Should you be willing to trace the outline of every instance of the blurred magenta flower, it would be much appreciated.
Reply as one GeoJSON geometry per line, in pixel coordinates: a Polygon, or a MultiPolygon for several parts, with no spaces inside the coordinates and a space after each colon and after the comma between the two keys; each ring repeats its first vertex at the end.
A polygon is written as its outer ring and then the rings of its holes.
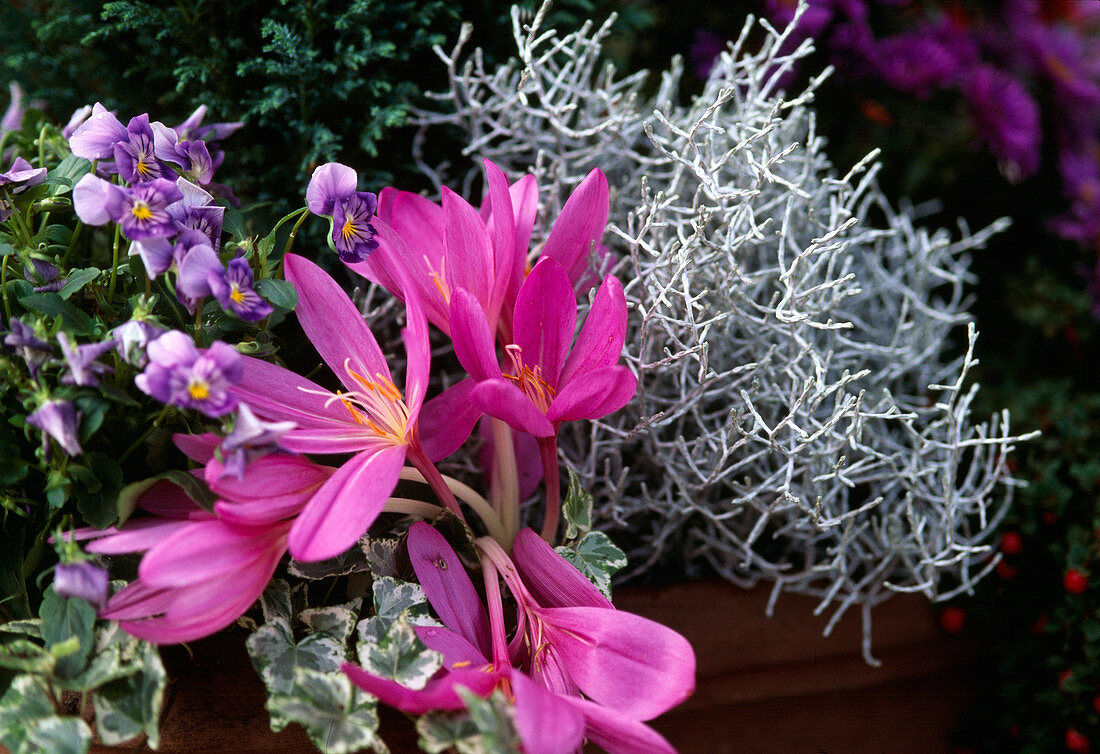
{"type": "Polygon", "coordinates": [[[218,417],[233,410],[237,404],[237,398],[229,389],[241,380],[243,371],[242,358],[232,346],[220,341],[214,342],[210,348],[200,351],[186,334],[179,331],[169,331],[148,344],[147,353],[149,360],[143,373],[134,378],[135,386],[162,403],[196,409],[210,417],[218,417]]]}
{"type": "Polygon", "coordinates": [[[1041,140],[1039,107],[1020,83],[1009,74],[987,65],[981,65],[970,70],[962,80],[962,90],[967,99],[978,138],[1001,163],[1008,178],[1016,182],[1031,175],[1038,169],[1040,155],[1039,149],[1041,140]]]}
{"type": "Polygon", "coordinates": [[[351,546],[375,519],[395,487],[407,455],[417,462],[426,462],[418,440],[418,418],[428,386],[429,350],[426,321],[415,297],[407,299],[407,325],[403,334],[408,355],[404,395],[394,384],[390,370],[376,340],[360,314],[340,286],[316,265],[292,253],[285,258],[286,277],[298,291],[297,317],[306,335],[345,389],[332,392],[286,369],[246,357],[243,378],[231,391],[248,404],[257,415],[271,421],[293,421],[298,425],[282,436],[281,443],[288,451],[319,454],[354,453],[316,494],[293,525],[289,540],[291,554],[301,561],[316,561],[336,556],[351,546]]]}

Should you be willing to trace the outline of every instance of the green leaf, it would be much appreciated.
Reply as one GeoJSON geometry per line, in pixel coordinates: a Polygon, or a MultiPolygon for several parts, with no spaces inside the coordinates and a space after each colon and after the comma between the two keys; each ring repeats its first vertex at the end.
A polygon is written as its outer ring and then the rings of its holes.
{"type": "Polygon", "coordinates": [[[554,549],[582,572],[607,598],[611,600],[610,577],[627,564],[626,555],[614,545],[605,533],[593,531],[584,536],[577,544],[575,548],[560,546],[554,549]]]}
{"type": "Polygon", "coordinates": [[[72,331],[78,335],[92,335],[93,326],[91,318],[85,313],[79,310],[71,303],[63,299],[56,293],[34,293],[20,297],[18,302],[28,309],[46,316],[56,316],[60,317],[66,329],[72,331]]]}
{"type": "Polygon", "coordinates": [[[54,196],[65,193],[86,174],[90,172],[92,167],[91,162],[87,159],[71,154],[63,159],[58,165],[50,169],[45,183],[56,188],[51,192],[54,196]]]}
{"type": "Polygon", "coordinates": [[[250,235],[246,226],[243,214],[236,208],[222,201],[225,211],[223,217],[223,229],[230,234],[233,239],[237,241],[242,241],[250,235]]]}
{"type": "Polygon", "coordinates": [[[0,667],[45,676],[51,675],[56,663],[56,659],[51,653],[35,643],[26,639],[14,639],[0,645],[0,667]]]}
{"type": "Polygon", "coordinates": [[[370,572],[376,577],[396,577],[398,572],[397,559],[397,553],[400,547],[400,540],[396,538],[370,538],[363,545],[363,540],[360,541],[364,549],[368,562],[370,572]]]}
{"type": "Polygon", "coordinates": [[[481,736],[476,749],[471,742],[458,742],[457,747],[462,754],[471,754],[482,751],[502,754],[506,752],[520,753],[522,745],[514,722],[512,706],[499,691],[494,693],[487,699],[482,698],[467,689],[460,687],[456,690],[466,703],[467,713],[481,736]]]}
{"type": "Polygon", "coordinates": [[[361,540],[358,545],[333,558],[321,561],[309,562],[301,562],[291,559],[288,566],[288,570],[292,575],[310,580],[318,580],[368,571],[367,554],[363,544],[361,540]]]}
{"type": "Polygon", "coordinates": [[[563,505],[562,512],[567,525],[565,537],[568,541],[583,536],[592,529],[592,516],[593,498],[591,494],[582,487],[580,476],[570,467],[568,488],[563,505]]]}
{"type": "Polygon", "coordinates": [[[98,689],[92,696],[96,717],[97,729],[103,742],[110,745],[120,743],[145,733],[150,748],[156,749],[159,744],[159,718],[163,707],[164,695],[167,684],[167,676],[155,646],[140,641],[139,671],[121,679],[116,680],[98,689]]]}
{"type": "Polygon", "coordinates": [[[94,625],[96,616],[94,608],[83,599],[62,597],[56,593],[51,585],[46,591],[40,609],[40,616],[42,620],[42,636],[48,649],[75,638],[77,642],[77,650],[57,659],[56,673],[61,679],[74,677],[87,666],[94,640],[94,625]]]}
{"type": "Polygon", "coordinates": [[[35,723],[27,732],[28,740],[42,751],[52,754],[84,754],[88,751],[91,741],[91,731],[85,722],[78,717],[64,716],[51,716],[35,723]]]}
{"type": "Polygon", "coordinates": [[[293,688],[290,694],[271,696],[266,704],[271,714],[301,724],[313,743],[325,754],[348,754],[368,748],[380,753],[387,752],[385,745],[377,735],[378,718],[374,699],[354,686],[346,676],[337,673],[327,674],[299,667],[295,672],[293,688]]]}
{"type": "Polygon", "coordinates": [[[415,689],[421,688],[442,665],[442,654],[429,649],[420,641],[411,625],[403,618],[393,621],[382,635],[379,630],[385,620],[376,616],[360,623],[360,640],[357,652],[359,662],[367,671],[383,677],[392,679],[404,686],[415,689]]]}
{"type": "Polygon", "coordinates": [[[459,745],[480,739],[478,728],[468,714],[452,714],[440,712],[430,712],[418,718],[416,725],[418,736],[418,747],[428,754],[437,754],[458,749],[459,745]]]}
{"type": "Polygon", "coordinates": [[[88,283],[94,280],[102,273],[100,269],[93,267],[89,267],[70,271],[62,288],[58,291],[58,295],[63,299],[69,299],[72,295],[80,290],[88,283]]]}
{"type": "Polygon", "coordinates": [[[441,625],[432,617],[426,596],[421,586],[415,583],[403,581],[389,577],[376,577],[372,583],[373,601],[376,616],[388,623],[405,616],[413,625],[441,625]]]}
{"type": "Polygon", "coordinates": [[[257,292],[273,305],[290,311],[294,310],[297,304],[297,293],[293,285],[288,281],[271,278],[265,278],[257,282],[254,287],[257,292]]]}
{"type": "Polygon", "coordinates": [[[104,453],[93,452],[85,454],[84,458],[95,472],[95,485],[85,485],[85,489],[76,495],[77,507],[86,522],[93,527],[103,529],[117,522],[118,516],[118,499],[122,488],[123,476],[122,470],[115,461],[104,453]]]}

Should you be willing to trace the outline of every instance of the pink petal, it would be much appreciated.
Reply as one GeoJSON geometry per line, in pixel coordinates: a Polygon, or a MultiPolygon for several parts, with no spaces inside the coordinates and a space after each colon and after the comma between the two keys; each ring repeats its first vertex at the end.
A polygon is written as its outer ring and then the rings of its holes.
{"type": "MultiPolygon", "coordinates": [[[[89,543],[85,548],[88,552],[109,555],[140,552],[148,550],[174,534],[193,525],[192,521],[175,519],[147,518],[145,519],[129,520],[122,530],[102,530],[103,536],[89,543]]],[[[84,539],[79,534],[77,540],[84,539]]]]}
{"type": "Polygon", "coordinates": [[[490,654],[490,626],[485,608],[462,562],[444,537],[427,523],[417,522],[410,527],[407,540],[407,549],[412,566],[429,602],[445,626],[454,631],[479,648],[483,656],[490,654]]]}
{"type": "Polygon", "coordinates": [[[627,308],[622,285],[616,277],[610,275],[605,278],[596,295],[580,333],[564,366],[558,384],[565,385],[578,375],[584,374],[597,368],[614,364],[619,360],[625,339],[627,320],[627,308]]]}
{"type": "Polygon", "coordinates": [[[542,607],[560,607],[583,606],[610,609],[614,609],[612,604],[579,570],[560,555],[544,540],[530,528],[524,528],[518,532],[513,542],[512,556],[525,585],[542,607]]]}
{"type": "Polygon", "coordinates": [[[335,469],[318,465],[298,456],[270,455],[252,461],[246,468],[244,478],[239,480],[233,475],[221,476],[224,466],[215,460],[207,466],[206,473],[211,489],[222,498],[215,505],[215,511],[220,518],[228,523],[247,526],[261,526],[273,523],[298,514],[324,482],[334,473],[335,469]]]}
{"type": "Polygon", "coordinates": [[[679,704],[694,691],[695,657],[691,646],[683,636],[661,624],[625,611],[586,607],[561,607],[557,608],[532,608],[534,615],[542,621],[545,639],[555,648],[571,677],[583,693],[597,703],[616,710],[625,716],[637,720],[648,720],[679,704]]]}
{"type": "MultiPolygon", "coordinates": [[[[199,520],[213,517],[210,513],[202,509],[179,485],[167,480],[159,480],[138,498],[138,505],[142,509],[157,516],[172,519],[199,520]]],[[[196,470],[190,473],[201,478],[201,470],[196,470]]]]}
{"type": "Polygon", "coordinates": [[[575,285],[589,267],[589,256],[604,232],[607,221],[609,208],[609,191],[605,175],[598,168],[592,170],[570,196],[554,224],[541,256],[557,260],[566,271],[571,282],[575,285]]]}
{"type": "Polygon", "coordinates": [[[172,435],[173,442],[185,456],[198,463],[205,464],[214,457],[216,449],[221,442],[221,438],[216,434],[209,432],[197,435],[178,433],[172,435]]]}
{"type": "Polygon", "coordinates": [[[100,611],[99,616],[107,620],[126,620],[152,616],[163,613],[171,603],[174,596],[174,589],[152,588],[137,579],[110,597],[104,610],[100,611]]]}
{"type": "Polygon", "coordinates": [[[289,549],[295,559],[305,562],[324,560],[341,554],[353,545],[377,517],[396,485],[405,459],[406,445],[380,447],[364,451],[343,464],[331,478],[317,491],[293,524],[289,537],[289,549]]]}
{"type": "Polygon", "coordinates": [[[491,322],[496,322],[508,292],[517,264],[521,270],[525,260],[526,248],[517,259],[515,236],[515,227],[512,204],[507,180],[503,172],[489,160],[484,160],[484,165],[492,212],[490,220],[493,245],[493,282],[488,317],[491,322]]]}
{"type": "Polygon", "coordinates": [[[513,318],[513,342],[520,347],[523,363],[528,366],[541,366],[543,378],[555,389],[559,384],[559,375],[573,339],[577,306],[573,287],[561,265],[551,259],[542,259],[527,277],[518,293],[513,318]]]}
{"type": "Polygon", "coordinates": [[[474,295],[463,288],[454,290],[451,300],[450,311],[451,334],[456,357],[469,374],[477,381],[481,381],[502,376],[498,365],[493,336],[485,314],[480,304],[474,295]]]}
{"type": "Polygon", "coordinates": [[[502,377],[478,383],[470,393],[470,401],[482,411],[487,414],[503,420],[515,429],[529,433],[537,437],[550,437],[556,434],[554,427],[546,417],[517,386],[502,377]]]}
{"type": "Polygon", "coordinates": [[[456,665],[479,668],[490,663],[482,652],[467,639],[458,633],[447,629],[431,626],[415,626],[414,630],[420,639],[428,648],[443,654],[444,667],[452,668],[456,665]]]}
{"type": "MultiPolygon", "coordinates": [[[[519,274],[521,279],[524,272],[523,265],[525,261],[538,208],[538,188],[536,178],[529,174],[524,176],[510,186],[510,193],[515,223],[515,256],[520,262],[519,274]]],[[[518,290],[518,280],[516,286],[518,290]]]]}
{"type": "Polygon", "coordinates": [[[243,372],[241,381],[230,388],[232,393],[247,403],[259,417],[274,421],[295,421],[299,428],[322,428],[332,431],[356,425],[347,409],[337,401],[330,401],[334,394],[311,381],[287,369],[252,357],[242,356],[243,372]]]}
{"type": "Polygon", "coordinates": [[[274,528],[238,527],[229,525],[219,520],[196,521],[161,541],[144,556],[138,570],[139,577],[151,587],[181,587],[241,571],[243,564],[250,563],[272,549],[282,550],[284,542],[280,533],[285,527],[274,528]]]}
{"type": "Polygon", "coordinates": [[[456,687],[464,687],[481,697],[487,697],[498,684],[497,675],[478,670],[460,669],[451,671],[439,678],[431,680],[420,690],[409,689],[391,680],[374,675],[354,665],[345,664],[340,668],[356,685],[379,699],[382,703],[408,713],[418,715],[434,710],[453,711],[465,709],[465,703],[456,691],[456,687]]]}
{"type": "Polygon", "coordinates": [[[578,710],[584,716],[586,725],[585,732],[587,739],[610,754],[637,754],[642,751],[648,754],[676,754],[676,750],[659,734],[648,726],[618,713],[615,709],[602,706],[578,697],[565,697],[566,703],[578,710]]]}
{"type": "Polygon", "coordinates": [[[519,671],[512,671],[510,677],[514,699],[513,708],[517,730],[523,743],[524,751],[542,754],[568,754],[578,750],[583,742],[585,723],[583,714],[560,696],[540,687],[519,671]]]}
{"type": "Polygon", "coordinates": [[[492,296],[494,260],[492,245],[485,225],[475,209],[462,198],[447,188],[442,189],[442,202],[444,217],[444,243],[446,262],[445,279],[452,293],[460,287],[472,292],[487,315],[491,314],[490,300],[492,296]]]}
{"type": "Polygon", "coordinates": [[[391,379],[389,367],[375,339],[361,315],[340,286],[318,266],[300,256],[289,254],[285,257],[286,279],[294,285],[298,293],[297,317],[306,335],[325,362],[347,388],[352,391],[362,390],[363,386],[348,372],[349,368],[368,380],[374,381],[378,375],[391,379]]]}
{"type": "Polygon", "coordinates": [[[482,411],[471,403],[469,396],[476,383],[472,378],[467,378],[452,386],[425,403],[418,418],[419,440],[422,448],[432,462],[437,462],[451,455],[466,441],[478,419],[482,416],[482,411]]]}
{"type": "Polygon", "coordinates": [[[600,418],[618,410],[630,402],[636,392],[637,380],[628,368],[616,365],[599,368],[583,375],[581,379],[575,379],[562,387],[547,412],[547,418],[553,422],[560,422],[600,418]]]}

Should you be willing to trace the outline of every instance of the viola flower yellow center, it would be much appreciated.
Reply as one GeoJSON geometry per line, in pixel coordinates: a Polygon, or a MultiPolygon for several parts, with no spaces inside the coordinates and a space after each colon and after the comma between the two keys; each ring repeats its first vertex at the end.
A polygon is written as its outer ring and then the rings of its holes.
{"type": "Polygon", "coordinates": [[[152,219],[153,213],[151,209],[147,203],[141,200],[137,200],[134,204],[131,210],[131,214],[135,219],[143,221],[152,219]]]}
{"type": "Polygon", "coordinates": [[[210,395],[210,387],[207,382],[198,378],[193,378],[188,386],[188,393],[193,400],[206,400],[210,395]]]}
{"type": "Polygon", "coordinates": [[[357,229],[352,217],[349,216],[345,222],[341,229],[341,237],[347,242],[357,234],[357,229]]]}
{"type": "Polygon", "coordinates": [[[238,283],[234,282],[230,284],[231,289],[228,297],[235,303],[240,304],[245,301],[245,297],[238,283]]]}
{"type": "Polygon", "coordinates": [[[149,178],[153,173],[153,168],[145,155],[139,158],[136,164],[136,171],[141,178],[149,178]]]}
{"type": "Polygon", "coordinates": [[[505,348],[513,364],[514,375],[502,375],[507,379],[515,382],[518,386],[539,410],[546,414],[557,391],[543,378],[541,366],[537,365],[531,367],[523,363],[521,348],[513,343],[505,348]]]}

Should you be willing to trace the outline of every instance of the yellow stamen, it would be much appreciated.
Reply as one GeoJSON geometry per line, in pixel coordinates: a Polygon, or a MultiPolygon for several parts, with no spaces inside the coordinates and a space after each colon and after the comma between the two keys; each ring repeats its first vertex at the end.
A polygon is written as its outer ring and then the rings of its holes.
{"type": "Polygon", "coordinates": [[[241,292],[237,283],[232,283],[231,286],[230,299],[235,303],[240,304],[245,301],[245,295],[241,292]]]}
{"type": "Polygon", "coordinates": [[[351,217],[348,217],[345,222],[341,230],[341,237],[346,241],[357,234],[357,229],[351,217]]]}
{"type": "Polygon", "coordinates": [[[467,660],[457,662],[452,665],[452,669],[466,667],[471,665],[473,661],[467,660]]]}
{"type": "Polygon", "coordinates": [[[548,383],[542,375],[541,366],[536,364],[533,368],[523,363],[521,350],[519,346],[512,345],[505,347],[513,363],[514,375],[502,375],[507,379],[512,380],[542,412],[546,413],[556,394],[555,388],[548,383]]]}
{"type": "Polygon", "coordinates": [[[208,398],[210,394],[208,383],[197,378],[192,380],[188,387],[188,392],[191,398],[195,400],[204,400],[208,398]]]}
{"type": "Polygon", "coordinates": [[[426,254],[423,258],[427,265],[429,270],[429,275],[432,279],[435,286],[442,297],[445,303],[449,305],[451,293],[449,287],[445,281],[445,257],[441,259],[441,268],[439,272],[436,272],[426,254]]]}
{"type": "Polygon", "coordinates": [[[146,160],[144,156],[137,161],[136,169],[139,177],[146,178],[152,173],[152,167],[146,160]]]}
{"type": "Polygon", "coordinates": [[[152,219],[153,215],[152,211],[146,203],[141,201],[136,202],[131,211],[134,218],[138,220],[148,220],[152,219]]]}

